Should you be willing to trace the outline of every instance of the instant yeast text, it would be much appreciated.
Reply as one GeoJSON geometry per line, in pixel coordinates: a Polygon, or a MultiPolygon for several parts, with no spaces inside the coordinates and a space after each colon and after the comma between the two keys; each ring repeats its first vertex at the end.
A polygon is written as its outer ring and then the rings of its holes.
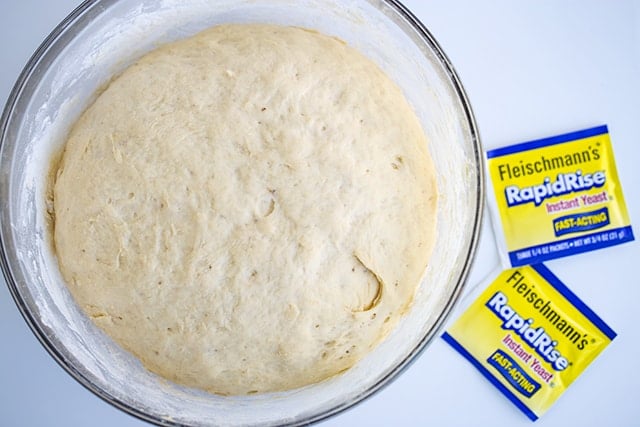
{"type": "Polygon", "coordinates": [[[487,151],[487,168],[493,190],[492,207],[504,235],[501,244],[511,266],[526,265],[618,244],[634,239],[616,168],[607,126],[601,126],[585,130],[487,151]]]}
{"type": "Polygon", "coordinates": [[[595,358],[616,336],[615,332],[608,326],[541,263],[503,271],[442,337],[467,359],[506,396],[533,421],[542,415],[595,358]]]}

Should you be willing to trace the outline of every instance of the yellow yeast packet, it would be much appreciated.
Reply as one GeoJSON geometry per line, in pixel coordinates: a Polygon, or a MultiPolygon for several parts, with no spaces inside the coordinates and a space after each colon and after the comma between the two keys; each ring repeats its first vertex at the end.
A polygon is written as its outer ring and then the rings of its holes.
{"type": "Polygon", "coordinates": [[[516,266],[538,263],[557,258],[623,243],[634,239],[618,176],[607,125],[487,151],[487,170],[493,190],[493,198],[489,197],[497,233],[504,237],[498,239],[502,255],[507,265],[516,266]]]}
{"type": "Polygon", "coordinates": [[[531,419],[535,420],[544,413],[567,388],[615,337],[616,333],[574,294],[542,263],[502,271],[498,276],[443,335],[443,339],[467,359],[508,398],[531,419]]]}

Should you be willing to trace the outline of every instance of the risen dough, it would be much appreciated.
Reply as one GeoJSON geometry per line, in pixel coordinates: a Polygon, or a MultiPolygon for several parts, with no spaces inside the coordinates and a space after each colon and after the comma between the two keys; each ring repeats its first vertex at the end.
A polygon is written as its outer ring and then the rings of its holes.
{"type": "Polygon", "coordinates": [[[238,394],[289,389],[320,381],[348,369],[381,341],[406,312],[427,265],[434,240],[437,196],[433,168],[419,122],[398,88],[373,63],[337,39],[302,29],[264,25],[223,25],[158,49],[136,62],[106,88],[72,128],[54,186],[55,227],[54,236],[60,268],[75,299],[100,328],[141,360],[148,369],[176,382],[222,394],[238,394]]]}

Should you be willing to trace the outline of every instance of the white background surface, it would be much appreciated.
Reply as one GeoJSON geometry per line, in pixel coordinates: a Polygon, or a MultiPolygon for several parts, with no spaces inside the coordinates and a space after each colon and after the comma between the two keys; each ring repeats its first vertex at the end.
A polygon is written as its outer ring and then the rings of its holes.
{"type": "MultiPolygon", "coordinates": [[[[404,0],[406,4],[431,31],[453,63],[465,87],[475,113],[485,149],[608,123],[619,171],[636,236],[640,236],[640,2],[629,1],[436,1],[404,0]]],[[[635,242],[551,262],[546,265],[617,332],[619,336],[536,424],[540,426],[639,426],[640,336],[638,330],[640,287],[637,277],[640,266],[640,243],[635,242]]],[[[532,423],[484,379],[473,367],[438,338],[395,382],[356,407],[325,422],[322,426],[476,426],[527,426],[532,423]]],[[[37,341],[21,317],[4,283],[0,283],[0,420],[1,426],[143,426],[148,425],[115,409],[86,390],[60,368],[37,341]]],[[[3,106],[24,64],[49,32],[78,4],[78,0],[0,0],[0,102],[3,106]]],[[[469,285],[475,284],[498,262],[490,228],[485,227],[469,285]]]]}

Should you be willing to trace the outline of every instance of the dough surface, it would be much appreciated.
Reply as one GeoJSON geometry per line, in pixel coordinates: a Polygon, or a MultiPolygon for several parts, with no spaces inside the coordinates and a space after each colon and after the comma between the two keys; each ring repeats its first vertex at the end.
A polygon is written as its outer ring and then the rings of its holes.
{"type": "Polygon", "coordinates": [[[222,394],[239,394],[287,390],[320,381],[348,369],[369,352],[391,331],[410,304],[428,263],[435,236],[437,194],[435,173],[419,121],[399,90],[377,66],[340,40],[299,28],[255,24],[218,26],[187,39],[165,45],[138,60],[108,85],[70,131],[54,185],[54,242],[61,271],[76,302],[111,338],[139,358],[148,369],[178,383],[222,394]]]}

